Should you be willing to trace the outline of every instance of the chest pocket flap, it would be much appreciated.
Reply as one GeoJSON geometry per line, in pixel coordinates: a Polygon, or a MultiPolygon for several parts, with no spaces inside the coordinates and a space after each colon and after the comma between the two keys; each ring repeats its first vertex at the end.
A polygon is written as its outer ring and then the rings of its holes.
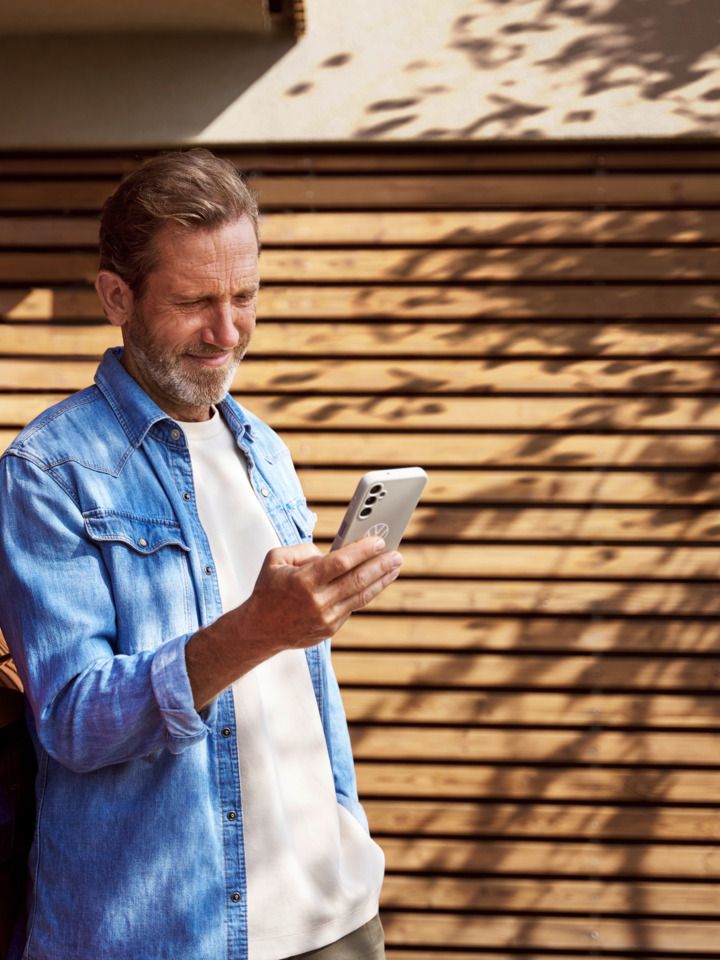
{"type": "Polygon", "coordinates": [[[121,542],[129,546],[139,553],[150,554],[166,546],[174,546],[189,552],[189,547],[185,542],[179,525],[175,521],[144,518],[132,515],[102,511],[94,511],[84,516],[86,530],[94,541],[121,542]]]}

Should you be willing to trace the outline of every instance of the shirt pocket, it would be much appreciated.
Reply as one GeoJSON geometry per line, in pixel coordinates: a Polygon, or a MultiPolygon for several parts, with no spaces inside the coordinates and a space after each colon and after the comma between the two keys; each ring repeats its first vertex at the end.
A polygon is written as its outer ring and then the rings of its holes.
{"type": "Polygon", "coordinates": [[[197,628],[198,621],[190,574],[190,550],[177,521],[151,518],[102,510],[88,511],[84,516],[86,531],[102,556],[112,590],[112,601],[116,619],[118,652],[132,653],[156,648],[160,643],[197,628]]]}

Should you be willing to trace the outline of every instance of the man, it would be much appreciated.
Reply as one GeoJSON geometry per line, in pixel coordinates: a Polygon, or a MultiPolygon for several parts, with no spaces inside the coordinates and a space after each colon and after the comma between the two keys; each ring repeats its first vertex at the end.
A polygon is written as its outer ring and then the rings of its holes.
{"type": "Polygon", "coordinates": [[[347,727],[330,661],[328,636],[397,577],[401,558],[369,538],[323,557],[311,543],[312,520],[286,447],[273,431],[226,395],[254,329],[258,281],[257,206],[233,167],[202,150],[156,157],[125,179],[103,209],[97,291],[109,321],[121,329],[124,347],[107,351],[92,386],[45,412],[19,435],[0,462],[0,620],[26,688],[38,761],[38,817],[30,865],[29,915],[21,949],[27,960],[277,960],[302,954],[337,960],[383,956],[382,931],[377,914],[384,859],[371,839],[357,797],[347,727]]]}

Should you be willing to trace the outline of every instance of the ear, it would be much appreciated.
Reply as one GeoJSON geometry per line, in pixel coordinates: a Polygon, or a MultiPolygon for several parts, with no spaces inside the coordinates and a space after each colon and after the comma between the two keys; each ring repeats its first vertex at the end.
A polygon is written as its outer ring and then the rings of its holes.
{"type": "Polygon", "coordinates": [[[101,270],[97,275],[95,282],[95,288],[107,318],[113,326],[124,327],[132,317],[134,306],[134,297],[132,291],[126,282],[117,274],[111,271],[101,270]]]}

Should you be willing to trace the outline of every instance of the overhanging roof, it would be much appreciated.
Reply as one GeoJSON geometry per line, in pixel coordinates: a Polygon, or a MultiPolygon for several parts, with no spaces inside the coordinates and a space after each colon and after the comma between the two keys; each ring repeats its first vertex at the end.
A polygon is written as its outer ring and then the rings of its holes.
{"type": "MultiPolygon", "coordinates": [[[[272,30],[275,17],[270,16],[268,0],[158,0],[123,0],[122,4],[114,0],[74,0],[70,3],[60,3],[56,0],[23,0],[23,3],[9,3],[0,5],[0,35],[38,35],[59,34],[212,32],[266,33],[272,30]]],[[[272,5],[293,8],[289,0],[284,4],[272,5]]]]}

